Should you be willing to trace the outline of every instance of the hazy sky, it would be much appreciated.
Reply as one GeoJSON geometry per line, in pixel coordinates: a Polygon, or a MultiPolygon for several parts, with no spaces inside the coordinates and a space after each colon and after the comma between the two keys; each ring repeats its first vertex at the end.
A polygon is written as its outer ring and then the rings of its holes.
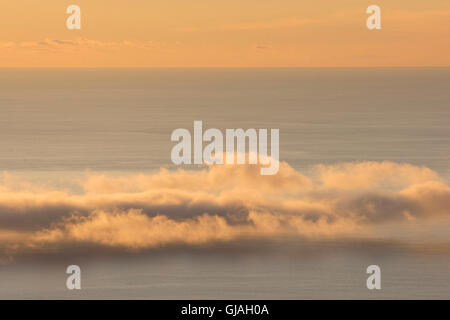
{"type": "Polygon", "coordinates": [[[1,25],[0,34],[0,67],[208,67],[309,66],[450,66],[450,2],[446,0],[398,0],[394,1],[328,0],[305,1],[299,0],[232,0],[222,1],[200,0],[187,1],[183,0],[150,1],[142,0],[125,1],[109,0],[73,0],[69,1],[51,0],[42,1],[23,0],[19,1],[2,1],[0,12],[1,25]],[[366,26],[366,7],[374,3],[381,7],[382,30],[368,30],[366,26]],[[66,9],[71,3],[81,6],[82,30],[67,30],[65,22],[68,16],[66,9]]]}

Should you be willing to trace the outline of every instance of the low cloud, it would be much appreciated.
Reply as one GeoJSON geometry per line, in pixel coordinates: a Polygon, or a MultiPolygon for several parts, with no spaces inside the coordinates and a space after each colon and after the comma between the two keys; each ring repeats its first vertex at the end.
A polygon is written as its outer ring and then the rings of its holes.
{"type": "MultiPolygon", "coordinates": [[[[181,169],[174,171],[163,169],[153,174],[120,175],[88,174],[74,182],[83,192],[78,193],[22,182],[10,174],[4,172],[0,189],[0,251],[13,255],[28,249],[45,251],[50,247],[62,248],[79,244],[84,244],[131,250],[158,248],[173,245],[199,246],[220,242],[237,241],[245,239],[268,239],[285,236],[306,240],[355,239],[375,239],[381,235],[384,240],[400,239],[416,243],[424,240],[419,227],[425,222],[438,225],[450,222],[450,188],[436,173],[428,168],[390,162],[366,162],[316,166],[304,173],[298,172],[282,161],[278,175],[261,177],[258,166],[242,165],[216,165],[190,171],[181,169]]],[[[445,234],[441,240],[448,241],[445,234]]]]}

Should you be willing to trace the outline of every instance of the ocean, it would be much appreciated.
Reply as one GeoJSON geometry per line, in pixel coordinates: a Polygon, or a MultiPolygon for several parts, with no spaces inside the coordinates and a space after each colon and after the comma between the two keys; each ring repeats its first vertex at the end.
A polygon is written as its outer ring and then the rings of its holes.
{"type": "MultiPolygon", "coordinates": [[[[170,158],[172,131],[178,128],[193,130],[194,120],[202,120],[205,128],[278,128],[280,132],[280,159],[301,173],[318,164],[331,165],[344,162],[389,161],[426,167],[436,172],[446,185],[450,183],[450,68],[287,68],[283,69],[0,69],[0,170],[34,184],[40,184],[77,194],[84,192],[72,180],[93,173],[117,175],[151,174],[162,167],[177,171],[170,158]]],[[[334,241],[304,242],[294,239],[245,240],[202,247],[190,246],[153,248],[140,251],[97,249],[87,255],[80,247],[46,254],[39,253],[16,257],[7,255],[0,264],[0,298],[125,299],[331,299],[446,299],[450,298],[450,251],[445,245],[450,243],[450,223],[441,231],[444,247],[438,250],[411,248],[402,244],[388,244],[383,237],[372,243],[334,241]],[[82,272],[82,290],[67,291],[65,268],[70,264],[80,265],[82,272]],[[382,272],[382,290],[366,289],[366,267],[372,264],[380,265],[382,272]]]]}

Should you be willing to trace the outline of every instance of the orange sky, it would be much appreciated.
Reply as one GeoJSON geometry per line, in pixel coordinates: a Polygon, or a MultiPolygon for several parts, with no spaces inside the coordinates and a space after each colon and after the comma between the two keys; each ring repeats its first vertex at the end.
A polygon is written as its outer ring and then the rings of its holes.
{"type": "Polygon", "coordinates": [[[225,1],[215,0],[166,0],[162,1],[148,0],[119,1],[115,0],[54,0],[38,1],[32,0],[10,1],[3,0],[0,9],[0,67],[291,67],[394,66],[450,66],[450,0],[376,0],[372,1],[352,0],[229,0],[225,1]],[[82,30],[67,30],[65,22],[68,16],[65,11],[70,4],[80,5],[82,13],[82,30]],[[382,30],[367,30],[366,25],[366,7],[374,3],[381,7],[382,30]]]}

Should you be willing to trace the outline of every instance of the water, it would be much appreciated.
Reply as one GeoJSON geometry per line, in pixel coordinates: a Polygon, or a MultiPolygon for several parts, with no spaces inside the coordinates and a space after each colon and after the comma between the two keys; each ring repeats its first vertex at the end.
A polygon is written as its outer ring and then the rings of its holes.
{"type": "Polygon", "coordinates": [[[303,168],[313,164],[360,160],[390,160],[428,166],[448,177],[449,173],[450,129],[448,125],[450,116],[450,70],[446,69],[275,69],[211,70],[185,69],[163,70],[15,70],[3,69],[0,74],[0,99],[2,115],[0,121],[0,149],[2,153],[0,169],[42,172],[92,170],[146,171],[170,164],[170,135],[174,128],[187,128],[192,131],[194,120],[203,120],[205,127],[220,128],[280,128],[281,135],[280,157],[296,168],[303,168]]]}
{"type": "MultiPolygon", "coordinates": [[[[427,167],[437,172],[447,184],[450,179],[450,68],[393,69],[110,69],[0,70],[0,169],[35,183],[43,183],[80,192],[66,178],[83,175],[88,171],[114,174],[151,173],[163,166],[173,169],[170,159],[170,133],[177,128],[193,129],[193,120],[202,120],[206,128],[280,128],[280,158],[300,172],[318,163],[329,164],[351,161],[393,161],[427,167]]],[[[302,245],[275,241],[254,245],[237,245],[230,248],[194,248],[148,250],[140,253],[108,252],[101,255],[65,252],[52,253],[49,259],[36,255],[15,258],[0,265],[0,298],[284,298],[450,298],[450,256],[448,250],[416,252],[400,246],[344,244],[333,243],[302,245]],[[81,264],[83,272],[83,290],[73,293],[65,289],[65,266],[74,263],[81,264]],[[378,263],[383,269],[383,289],[377,293],[365,289],[365,267],[378,263]]]]}

